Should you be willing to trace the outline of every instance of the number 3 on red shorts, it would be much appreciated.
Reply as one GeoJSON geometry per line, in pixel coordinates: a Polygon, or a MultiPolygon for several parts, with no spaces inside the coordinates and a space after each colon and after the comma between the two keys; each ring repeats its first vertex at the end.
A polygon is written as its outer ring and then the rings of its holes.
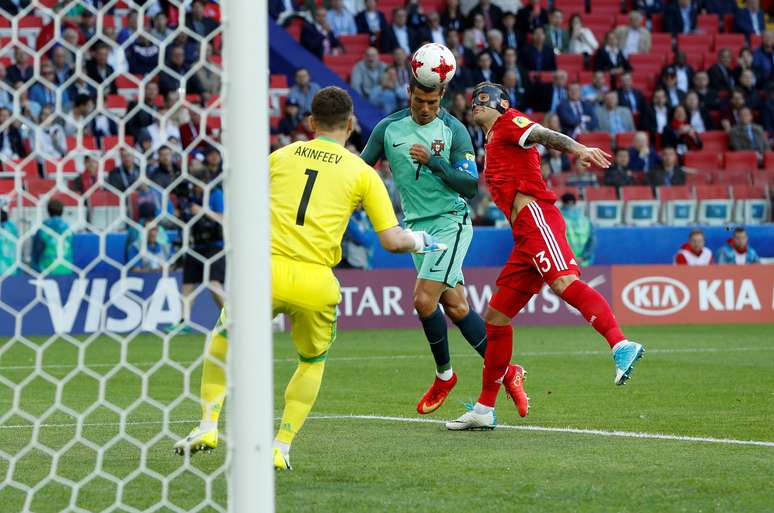
{"type": "Polygon", "coordinates": [[[549,259],[545,255],[545,251],[541,251],[536,254],[537,260],[533,257],[533,261],[536,267],[541,274],[548,272],[551,268],[551,263],[549,259]]]}

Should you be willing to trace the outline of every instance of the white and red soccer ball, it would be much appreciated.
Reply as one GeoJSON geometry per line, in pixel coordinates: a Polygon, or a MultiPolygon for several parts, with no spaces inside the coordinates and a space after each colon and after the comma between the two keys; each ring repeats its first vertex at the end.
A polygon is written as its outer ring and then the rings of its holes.
{"type": "Polygon", "coordinates": [[[446,86],[453,78],[457,67],[456,60],[453,54],[446,46],[436,43],[428,43],[419,48],[413,55],[411,61],[411,67],[414,78],[422,85],[426,87],[435,89],[446,86]]]}

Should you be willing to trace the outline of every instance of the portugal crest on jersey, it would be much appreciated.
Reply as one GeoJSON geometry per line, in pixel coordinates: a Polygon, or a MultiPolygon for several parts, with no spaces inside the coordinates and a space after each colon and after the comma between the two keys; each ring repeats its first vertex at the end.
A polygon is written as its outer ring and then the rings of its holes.
{"type": "Polygon", "coordinates": [[[433,151],[434,156],[441,156],[441,153],[445,147],[444,141],[437,139],[432,142],[431,146],[431,150],[433,151]]]}

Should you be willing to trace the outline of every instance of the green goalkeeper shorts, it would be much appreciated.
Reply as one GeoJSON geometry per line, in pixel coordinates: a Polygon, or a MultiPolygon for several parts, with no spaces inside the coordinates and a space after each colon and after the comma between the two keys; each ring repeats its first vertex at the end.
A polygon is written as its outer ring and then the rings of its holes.
{"type": "Polygon", "coordinates": [[[462,268],[463,262],[472,240],[473,230],[470,215],[466,213],[463,217],[453,216],[444,216],[407,223],[409,228],[415,231],[424,231],[430,234],[438,241],[447,245],[448,249],[441,252],[422,254],[413,254],[412,257],[418,274],[418,278],[445,283],[449,287],[455,288],[457,284],[464,283],[462,268]]]}

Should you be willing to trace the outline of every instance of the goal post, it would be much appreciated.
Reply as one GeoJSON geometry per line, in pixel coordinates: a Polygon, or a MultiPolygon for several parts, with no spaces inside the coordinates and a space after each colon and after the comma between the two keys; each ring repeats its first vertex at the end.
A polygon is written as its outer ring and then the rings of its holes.
{"type": "Polygon", "coordinates": [[[227,228],[231,246],[229,280],[230,395],[229,449],[231,453],[229,508],[232,513],[274,512],[274,473],[272,461],[273,373],[271,315],[271,289],[268,149],[269,145],[268,118],[265,114],[268,101],[268,73],[267,4],[261,1],[249,0],[225,0],[225,126],[224,141],[228,159],[226,163],[229,179],[226,192],[229,206],[227,228]]]}

